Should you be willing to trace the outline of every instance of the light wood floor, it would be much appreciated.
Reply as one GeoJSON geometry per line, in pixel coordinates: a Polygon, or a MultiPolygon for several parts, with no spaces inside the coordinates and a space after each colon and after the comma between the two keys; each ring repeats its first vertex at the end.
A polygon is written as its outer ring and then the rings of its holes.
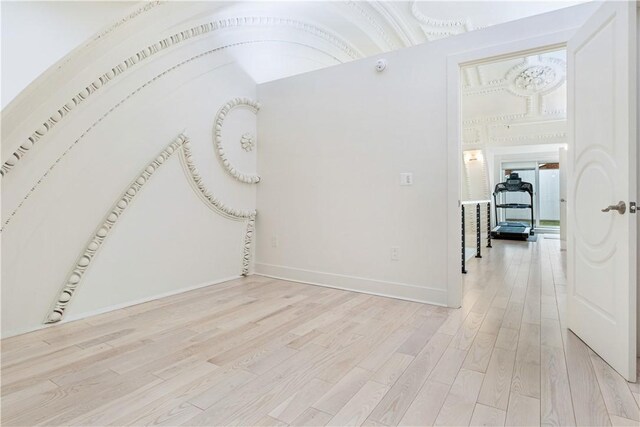
{"type": "Polygon", "coordinates": [[[456,310],[253,276],[24,335],[2,341],[2,425],[148,425],[387,425],[640,425],[640,387],[626,382],[565,327],[565,280],[558,241],[541,239],[538,243],[496,242],[483,259],[469,262],[463,309],[456,310]]]}

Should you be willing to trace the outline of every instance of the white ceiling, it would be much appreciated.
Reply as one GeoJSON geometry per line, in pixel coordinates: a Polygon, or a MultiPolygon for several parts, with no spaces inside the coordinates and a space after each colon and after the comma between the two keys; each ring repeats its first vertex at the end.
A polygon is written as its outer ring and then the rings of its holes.
{"type": "Polygon", "coordinates": [[[336,1],[263,1],[259,2],[231,1],[224,2],[156,1],[149,3],[77,2],[26,2],[8,7],[2,1],[3,90],[2,103],[3,107],[42,72],[69,61],[65,54],[75,49],[74,56],[84,55],[92,61],[91,42],[112,39],[114,44],[144,45],[203,23],[218,22],[224,29],[211,36],[213,42],[242,43],[228,53],[258,83],[313,70],[501,23],[574,5],[582,1],[336,1]]]}

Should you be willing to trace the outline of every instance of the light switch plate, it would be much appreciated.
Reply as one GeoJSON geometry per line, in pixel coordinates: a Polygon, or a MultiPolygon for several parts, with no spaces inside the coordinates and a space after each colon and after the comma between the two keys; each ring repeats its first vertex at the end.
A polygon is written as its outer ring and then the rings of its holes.
{"type": "Polygon", "coordinates": [[[408,173],[401,173],[400,176],[400,185],[405,186],[409,186],[413,184],[413,175],[414,174],[406,172],[408,173]]]}

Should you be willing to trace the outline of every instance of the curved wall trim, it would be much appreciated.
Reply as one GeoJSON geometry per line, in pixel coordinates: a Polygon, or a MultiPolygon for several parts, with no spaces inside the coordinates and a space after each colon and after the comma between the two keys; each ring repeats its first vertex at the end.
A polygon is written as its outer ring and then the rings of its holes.
{"type": "Polygon", "coordinates": [[[240,107],[245,107],[249,109],[255,114],[260,110],[260,104],[256,101],[246,98],[234,98],[223,105],[217,114],[214,123],[214,144],[215,150],[226,171],[234,178],[241,182],[252,184],[260,182],[260,176],[253,174],[248,174],[241,172],[233,166],[227,157],[222,142],[222,128],[225,117],[234,109],[240,107]]]}
{"type": "Polygon", "coordinates": [[[28,191],[16,207],[6,218],[0,230],[1,233],[15,216],[29,197],[34,193],[39,186],[49,174],[60,162],[77,144],[81,142],[90,131],[115,110],[143,89],[169,73],[191,62],[225,49],[245,45],[257,43],[270,42],[267,40],[255,40],[253,41],[239,42],[222,46],[199,54],[185,60],[173,66],[154,77],[130,93],[113,106],[93,123],[75,140],[71,144],[49,167],[44,173],[28,191]]]}
{"type": "Polygon", "coordinates": [[[237,220],[245,219],[249,219],[257,214],[255,210],[242,210],[230,208],[222,203],[220,200],[214,197],[210,190],[206,188],[197,168],[194,163],[191,151],[190,142],[186,141],[182,146],[181,158],[185,173],[188,177],[191,185],[204,203],[213,210],[225,217],[237,220]]]}
{"type": "Polygon", "coordinates": [[[122,194],[92,235],[74,265],[66,280],[64,285],[57,298],[52,309],[46,318],[45,323],[55,323],[62,320],[66,309],[83,277],[108,235],[124,212],[132,203],[136,196],[151,177],[176,151],[180,150],[185,173],[189,178],[190,183],[197,186],[199,194],[205,196],[206,204],[216,212],[228,218],[236,220],[248,220],[244,241],[242,264],[242,275],[248,275],[251,258],[251,247],[256,215],[256,211],[244,211],[230,208],[211,195],[204,185],[196,167],[193,163],[188,139],[183,133],[176,137],[154,160],[150,162],[122,194]]]}
{"type": "Polygon", "coordinates": [[[0,167],[0,177],[3,177],[12,170],[25,155],[32,150],[33,146],[38,142],[58,123],[62,120],[75,108],[101,88],[138,63],[170,47],[181,43],[186,40],[220,29],[245,26],[289,26],[311,34],[332,44],[354,60],[363,56],[360,52],[336,35],[327,30],[298,20],[272,17],[241,17],[233,18],[219,19],[184,30],[148,46],[111,68],[81,90],[37,128],[0,167]]]}
{"type": "Polygon", "coordinates": [[[101,222],[78,258],[61,291],[58,296],[53,308],[44,323],[56,323],[63,319],[64,312],[92,261],[96,256],[104,241],[128,206],[130,206],[136,196],[149,179],[158,169],[186,140],[185,135],[180,135],[165,148],[154,160],[150,162],[128,187],[109,211],[105,219],[101,222]]]}
{"type": "Polygon", "coordinates": [[[432,18],[427,16],[419,9],[418,4],[418,0],[413,0],[411,7],[411,13],[420,23],[434,27],[441,28],[455,28],[457,27],[466,32],[466,27],[467,23],[466,20],[447,20],[432,18]]]}
{"type": "Polygon", "coordinates": [[[424,41],[423,37],[417,38],[412,32],[409,25],[407,23],[398,12],[395,8],[384,2],[369,2],[369,6],[379,14],[394,30],[398,38],[402,41],[403,47],[409,47],[424,41]]]}
{"type": "Polygon", "coordinates": [[[385,42],[389,50],[393,50],[397,49],[397,45],[389,36],[385,31],[376,18],[373,17],[365,8],[361,6],[362,3],[358,1],[348,1],[347,4],[352,7],[356,9],[368,22],[371,27],[375,29],[378,34],[385,42]]]}
{"type": "Polygon", "coordinates": [[[446,37],[457,34],[467,32],[469,28],[467,21],[463,19],[459,20],[452,20],[431,18],[420,11],[417,0],[414,0],[411,6],[411,12],[415,19],[423,26],[435,28],[435,30],[422,27],[424,33],[429,39],[446,37]]]}
{"type": "Polygon", "coordinates": [[[93,38],[93,41],[97,40],[105,36],[122,25],[135,18],[143,13],[148,11],[154,8],[159,5],[164,4],[164,2],[160,0],[156,0],[152,1],[146,1],[143,6],[130,13],[98,34],[93,38]]]}

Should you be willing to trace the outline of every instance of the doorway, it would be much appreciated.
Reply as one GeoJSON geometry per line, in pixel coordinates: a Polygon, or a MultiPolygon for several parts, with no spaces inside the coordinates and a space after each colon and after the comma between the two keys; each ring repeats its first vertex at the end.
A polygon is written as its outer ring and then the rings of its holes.
{"type": "Polygon", "coordinates": [[[559,234],[561,222],[560,210],[559,149],[567,146],[566,125],[567,100],[566,95],[566,51],[559,46],[548,49],[522,53],[463,65],[460,69],[460,126],[462,130],[461,181],[461,202],[466,209],[464,214],[466,257],[480,253],[478,243],[485,247],[489,245],[490,234],[497,238],[535,241],[537,233],[559,234]],[[508,181],[511,173],[528,186],[496,191],[498,187],[508,181]],[[533,188],[532,194],[522,190],[533,188]]]}
{"type": "MultiPolygon", "coordinates": [[[[449,89],[456,89],[450,94],[449,117],[449,132],[455,145],[449,151],[449,166],[460,175],[452,178],[462,182],[464,140],[469,134],[462,126],[464,78],[460,75],[463,68],[497,60],[512,59],[517,51],[526,56],[565,47],[567,54],[567,149],[567,267],[567,327],[628,380],[636,381],[636,266],[637,262],[636,179],[637,92],[636,55],[637,33],[635,4],[623,2],[605,2],[575,31],[526,40],[451,57],[449,63],[449,89]]],[[[451,296],[462,301],[462,289],[453,281],[451,296]]],[[[537,72],[527,73],[536,81],[546,81],[537,72]]],[[[454,250],[451,246],[449,272],[453,271],[454,250]]],[[[454,215],[454,204],[450,203],[448,210],[454,215]]],[[[492,159],[483,153],[489,164],[492,159]]],[[[456,233],[450,233],[452,241],[456,233]]]]}

